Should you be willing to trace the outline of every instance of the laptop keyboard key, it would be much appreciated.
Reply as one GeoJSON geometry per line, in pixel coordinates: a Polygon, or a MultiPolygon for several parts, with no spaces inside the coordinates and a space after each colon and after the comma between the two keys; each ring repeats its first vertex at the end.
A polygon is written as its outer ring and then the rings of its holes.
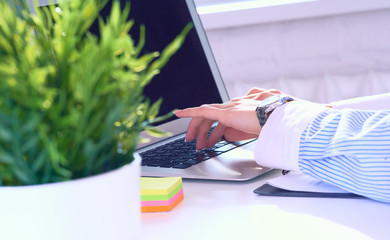
{"type": "Polygon", "coordinates": [[[207,155],[211,158],[215,157],[221,154],[223,152],[211,150],[209,151],[207,151],[207,155]]]}
{"type": "Polygon", "coordinates": [[[196,159],[191,159],[184,162],[184,164],[187,164],[194,165],[199,163],[203,161],[201,161],[196,159]]]}
{"type": "Polygon", "coordinates": [[[172,167],[174,168],[181,169],[185,169],[193,165],[185,163],[184,163],[180,163],[172,167]]]}
{"type": "Polygon", "coordinates": [[[221,152],[226,152],[231,150],[237,147],[237,146],[232,144],[228,144],[223,146],[215,149],[218,151],[221,152]]]}

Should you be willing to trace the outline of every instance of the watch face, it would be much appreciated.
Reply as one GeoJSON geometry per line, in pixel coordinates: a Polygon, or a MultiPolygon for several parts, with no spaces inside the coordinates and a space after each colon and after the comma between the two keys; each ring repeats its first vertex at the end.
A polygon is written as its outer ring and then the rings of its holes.
{"type": "Polygon", "coordinates": [[[280,100],[280,95],[273,95],[275,96],[271,96],[265,99],[259,103],[258,107],[263,107],[271,104],[280,100]]]}

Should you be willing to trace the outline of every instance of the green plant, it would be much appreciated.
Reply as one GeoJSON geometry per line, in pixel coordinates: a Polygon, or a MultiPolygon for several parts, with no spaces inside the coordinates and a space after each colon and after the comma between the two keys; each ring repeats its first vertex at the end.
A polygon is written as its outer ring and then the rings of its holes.
{"type": "Polygon", "coordinates": [[[165,134],[151,125],[155,121],[161,120],[157,115],[162,100],[152,103],[142,95],[144,88],[167,62],[172,55],[179,49],[192,26],[188,25],[160,54],[156,52],[142,55],[145,28],[141,28],[141,36],[136,46],[128,33],[134,22],[128,19],[130,4],[121,10],[119,2],[113,1],[109,20],[99,19],[100,27],[100,38],[89,33],[88,29],[98,16],[99,10],[108,0],[80,0],[66,1],[57,8],[53,6],[46,8],[34,15],[25,11],[21,2],[16,2],[23,9],[18,8],[4,0],[0,0],[0,185],[28,185],[70,180],[97,174],[117,168],[132,161],[134,152],[139,138],[139,132],[145,130],[154,135],[165,134]]]}

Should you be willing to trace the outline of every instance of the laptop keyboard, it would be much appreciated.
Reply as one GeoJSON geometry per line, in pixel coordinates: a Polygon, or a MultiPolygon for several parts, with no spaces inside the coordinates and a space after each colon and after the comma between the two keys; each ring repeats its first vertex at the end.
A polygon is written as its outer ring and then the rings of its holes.
{"type": "Polygon", "coordinates": [[[184,169],[207,160],[211,158],[234,149],[238,147],[249,143],[255,140],[255,139],[237,142],[229,142],[225,140],[221,140],[211,148],[204,149],[196,153],[196,139],[191,142],[184,142],[184,137],[174,141],[139,154],[142,156],[142,166],[184,169]]]}

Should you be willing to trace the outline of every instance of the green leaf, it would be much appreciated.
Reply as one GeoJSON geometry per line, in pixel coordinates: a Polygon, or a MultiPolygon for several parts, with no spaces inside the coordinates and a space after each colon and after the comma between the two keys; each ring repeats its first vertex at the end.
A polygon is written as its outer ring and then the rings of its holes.
{"type": "Polygon", "coordinates": [[[13,136],[12,132],[8,129],[4,127],[0,126],[0,140],[4,140],[2,141],[7,142],[11,140],[13,136]]]}
{"type": "Polygon", "coordinates": [[[45,151],[42,151],[36,158],[33,162],[32,169],[35,173],[39,171],[40,169],[44,168],[44,164],[46,163],[48,155],[47,157],[47,155],[45,151]]]}
{"type": "Polygon", "coordinates": [[[139,56],[139,55],[144,47],[145,43],[145,26],[141,24],[140,27],[140,33],[137,48],[136,46],[135,56],[139,56]]]}
{"type": "Polygon", "coordinates": [[[145,130],[150,136],[155,137],[165,137],[172,136],[172,133],[164,131],[154,127],[148,126],[145,129],[145,130]]]}
{"type": "MultiPolygon", "coordinates": [[[[91,156],[96,157],[95,151],[96,147],[92,140],[91,139],[87,139],[85,142],[83,149],[84,156],[91,156]]],[[[88,175],[90,174],[92,165],[94,159],[90,158],[88,158],[89,166],[88,164],[84,170],[85,174],[88,175]]]]}
{"type": "Polygon", "coordinates": [[[162,116],[160,116],[151,120],[150,123],[151,124],[153,124],[164,121],[174,116],[174,115],[173,111],[170,112],[162,116]]]}
{"type": "Polygon", "coordinates": [[[25,184],[31,185],[29,184],[34,184],[34,182],[32,182],[30,177],[28,173],[29,172],[27,172],[16,166],[14,166],[11,168],[13,173],[18,180],[19,181],[25,184]]]}
{"type": "Polygon", "coordinates": [[[25,153],[31,150],[32,149],[36,149],[38,145],[39,139],[36,135],[32,135],[31,137],[27,138],[25,142],[24,142],[20,148],[20,151],[23,153],[25,153]]]}
{"type": "Polygon", "coordinates": [[[33,131],[39,123],[40,123],[41,119],[36,113],[32,113],[30,114],[29,114],[28,118],[20,130],[21,133],[27,133],[33,131]]]}
{"type": "Polygon", "coordinates": [[[120,7],[120,2],[115,0],[114,0],[112,4],[111,12],[109,21],[111,26],[115,26],[119,25],[120,20],[121,16],[120,7]]]}
{"type": "Polygon", "coordinates": [[[0,163],[5,164],[12,164],[14,162],[14,158],[9,154],[5,153],[0,153],[0,163]]]}
{"type": "Polygon", "coordinates": [[[158,115],[160,107],[162,103],[163,99],[161,98],[160,98],[158,100],[153,103],[148,112],[148,120],[152,120],[152,119],[156,118],[157,114],[158,115]]]}

